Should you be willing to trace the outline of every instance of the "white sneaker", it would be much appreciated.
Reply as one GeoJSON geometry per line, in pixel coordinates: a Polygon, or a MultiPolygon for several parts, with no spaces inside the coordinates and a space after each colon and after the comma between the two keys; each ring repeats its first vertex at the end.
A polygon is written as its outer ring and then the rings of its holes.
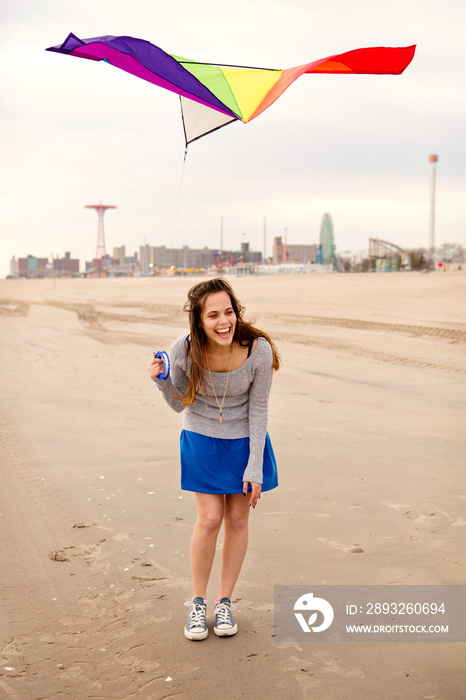
{"type": "Polygon", "coordinates": [[[206,623],[206,615],[207,607],[202,597],[196,597],[191,601],[186,602],[184,606],[191,606],[191,610],[188,616],[188,620],[184,629],[184,634],[187,639],[192,640],[204,640],[208,635],[208,631],[206,623]]]}
{"type": "Polygon", "coordinates": [[[238,628],[233,615],[232,612],[235,608],[230,599],[225,597],[216,603],[215,612],[215,620],[214,633],[218,636],[230,636],[236,634],[238,630],[238,628]]]}

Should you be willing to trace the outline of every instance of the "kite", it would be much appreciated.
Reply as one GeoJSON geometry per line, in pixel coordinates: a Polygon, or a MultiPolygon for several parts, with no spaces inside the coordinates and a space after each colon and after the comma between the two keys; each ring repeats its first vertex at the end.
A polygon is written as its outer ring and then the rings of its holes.
{"type": "Polygon", "coordinates": [[[186,145],[234,121],[250,122],[273,104],[294,81],[304,74],[316,73],[351,74],[385,74],[400,75],[414,58],[415,45],[406,47],[374,47],[358,49],[316,60],[310,63],[282,70],[201,62],[169,54],[146,40],[125,36],[109,36],[81,39],[70,33],[64,43],[46,50],[98,61],[104,60],[112,65],[153,84],[177,93],[180,98],[186,145]]]}

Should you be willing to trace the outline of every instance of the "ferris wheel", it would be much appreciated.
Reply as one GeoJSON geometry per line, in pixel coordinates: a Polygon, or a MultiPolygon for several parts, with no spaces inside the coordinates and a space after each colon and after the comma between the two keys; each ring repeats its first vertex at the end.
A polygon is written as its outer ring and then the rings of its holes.
{"type": "Polygon", "coordinates": [[[329,213],[324,213],[321,222],[320,230],[319,251],[317,262],[325,264],[333,264],[335,260],[335,254],[334,233],[332,217],[329,213]]]}

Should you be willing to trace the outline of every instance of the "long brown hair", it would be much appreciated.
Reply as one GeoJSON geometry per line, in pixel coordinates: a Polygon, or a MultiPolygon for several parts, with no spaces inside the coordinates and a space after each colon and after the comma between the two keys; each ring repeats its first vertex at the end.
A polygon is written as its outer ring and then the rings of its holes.
{"type": "Polygon", "coordinates": [[[191,370],[188,376],[188,387],[184,395],[176,396],[186,408],[193,405],[196,399],[196,391],[202,391],[207,394],[204,369],[205,359],[205,351],[207,338],[202,325],[202,315],[206,298],[211,294],[218,292],[226,292],[231,300],[231,304],[237,319],[232,342],[236,342],[242,347],[246,347],[257,338],[265,338],[271,346],[273,358],[272,367],[276,372],[280,365],[280,356],[274,343],[266,333],[257,328],[250,322],[244,320],[243,316],[245,309],[234,293],[232,288],[228,282],[222,278],[215,278],[195,284],[188,292],[188,298],[183,309],[189,313],[190,335],[189,349],[191,361],[191,370]]]}

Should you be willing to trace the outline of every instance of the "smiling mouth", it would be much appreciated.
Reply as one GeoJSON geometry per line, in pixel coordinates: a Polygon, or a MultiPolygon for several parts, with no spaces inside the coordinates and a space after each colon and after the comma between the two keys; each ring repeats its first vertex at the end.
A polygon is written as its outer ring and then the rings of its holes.
{"type": "Polygon", "coordinates": [[[231,328],[227,327],[229,328],[219,329],[215,330],[215,332],[219,337],[224,338],[228,338],[230,334],[231,330],[231,328]]]}

